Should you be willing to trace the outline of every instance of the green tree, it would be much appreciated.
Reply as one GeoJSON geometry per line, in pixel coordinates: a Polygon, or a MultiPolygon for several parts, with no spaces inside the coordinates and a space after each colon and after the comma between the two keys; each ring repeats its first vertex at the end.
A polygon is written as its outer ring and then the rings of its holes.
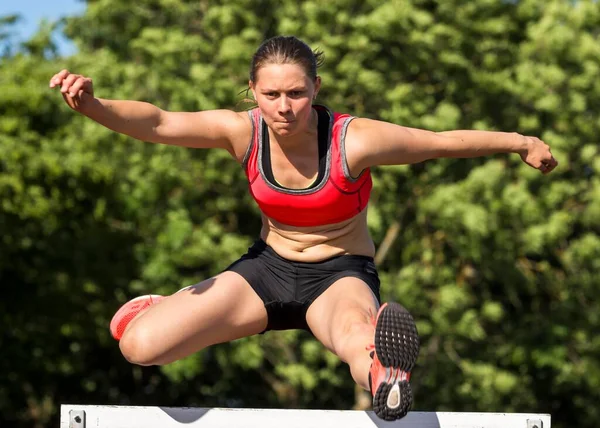
{"type": "Polygon", "coordinates": [[[19,15],[7,15],[3,16],[0,16],[0,58],[9,56],[11,55],[11,51],[13,35],[11,31],[11,26],[15,24],[19,19],[19,15]]]}
{"type": "MultiPolygon", "coordinates": [[[[377,244],[384,299],[401,301],[417,317],[423,348],[413,379],[417,410],[551,412],[554,426],[595,427],[600,380],[597,295],[600,282],[600,159],[598,152],[600,86],[598,82],[600,5],[594,1],[413,0],[363,1],[142,0],[135,2],[88,0],[85,15],[67,19],[65,31],[79,46],[76,56],[58,59],[50,41],[56,26],[51,23],[19,51],[12,46],[0,60],[0,280],[5,297],[0,300],[0,318],[5,328],[0,334],[0,426],[55,426],[59,403],[336,408],[361,407],[364,394],[356,393],[346,367],[304,332],[276,332],[211,348],[165,368],[138,368],[125,363],[108,332],[108,321],[121,303],[142,292],[169,293],[217,273],[244,252],[259,232],[259,217],[240,168],[224,153],[145,144],[113,133],[68,110],[47,83],[50,76],[64,67],[94,77],[98,97],[144,99],[169,110],[242,109],[250,56],[265,36],[295,34],[327,54],[319,101],[341,111],[434,130],[465,128],[505,130],[540,136],[551,145],[561,165],[547,178],[525,166],[516,155],[464,160],[443,159],[417,165],[377,168],[368,224],[377,244]]],[[[0,22],[0,34],[5,34],[11,20],[0,22]]]]}

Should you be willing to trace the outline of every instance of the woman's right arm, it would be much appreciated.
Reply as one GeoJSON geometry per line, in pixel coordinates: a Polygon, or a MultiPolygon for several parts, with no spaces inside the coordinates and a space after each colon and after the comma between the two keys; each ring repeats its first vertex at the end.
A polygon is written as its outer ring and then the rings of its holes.
{"type": "Polygon", "coordinates": [[[248,122],[241,114],[228,110],[213,110],[198,112],[168,112],[146,102],[94,98],[92,79],[71,73],[67,70],[62,70],[50,79],[50,88],[59,87],[66,104],[74,110],[112,130],[143,141],[197,148],[224,148],[236,157],[235,141],[246,140],[245,135],[248,131],[248,122]]]}

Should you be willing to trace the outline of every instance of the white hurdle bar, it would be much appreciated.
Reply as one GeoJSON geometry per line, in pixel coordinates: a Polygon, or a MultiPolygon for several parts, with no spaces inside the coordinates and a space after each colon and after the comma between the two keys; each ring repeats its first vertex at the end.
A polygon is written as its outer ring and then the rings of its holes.
{"type": "Polygon", "coordinates": [[[223,428],[367,428],[384,427],[407,428],[551,428],[551,417],[547,414],[502,413],[418,412],[411,412],[404,418],[398,421],[388,422],[381,420],[371,411],[256,409],[193,408],[123,406],[61,405],[60,428],[223,428]]]}

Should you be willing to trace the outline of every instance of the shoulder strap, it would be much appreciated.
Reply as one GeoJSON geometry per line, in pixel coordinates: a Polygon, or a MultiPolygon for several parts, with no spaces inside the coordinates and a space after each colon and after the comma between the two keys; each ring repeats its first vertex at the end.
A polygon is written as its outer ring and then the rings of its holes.
{"type": "Polygon", "coordinates": [[[258,145],[258,140],[260,133],[260,126],[261,118],[260,111],[257,107],[253,109],[248,111],[248,113],[252,126],[252,133],[249,145],[243,158],[242,165],[245,170],[247,169],[249,161],[252,156],[256,152],[258,145]]]}

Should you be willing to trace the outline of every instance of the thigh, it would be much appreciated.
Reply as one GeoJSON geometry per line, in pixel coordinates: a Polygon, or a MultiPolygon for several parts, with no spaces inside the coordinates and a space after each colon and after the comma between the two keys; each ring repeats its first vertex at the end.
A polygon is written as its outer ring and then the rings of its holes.
{"type": "Polygon", "coordinates": [[[267,327],[267,313],[263,302],[243,277],[236,273],[227,271],[193,286],[185,288],[154,305],[133,322],[122,339],[127,341],[127,336],[133,335],[138,343],[143,343],[145,358],[158,364],[166,364],[189,355],[213,344],[225,342],[260,333],[267,327]]]}
{"type": "Polygon", "coordinates": [[[307,323],[315,337],[328,349],[339,355],[336,346],[340,339],[346,335],[349,329],[355,326],[370,325],[371,317],[375,316],[379,307],[379,302],[367,284],[359,278],[348,276],[338,280],[314,301],[308,309],[306,316],[307,323]]]}

